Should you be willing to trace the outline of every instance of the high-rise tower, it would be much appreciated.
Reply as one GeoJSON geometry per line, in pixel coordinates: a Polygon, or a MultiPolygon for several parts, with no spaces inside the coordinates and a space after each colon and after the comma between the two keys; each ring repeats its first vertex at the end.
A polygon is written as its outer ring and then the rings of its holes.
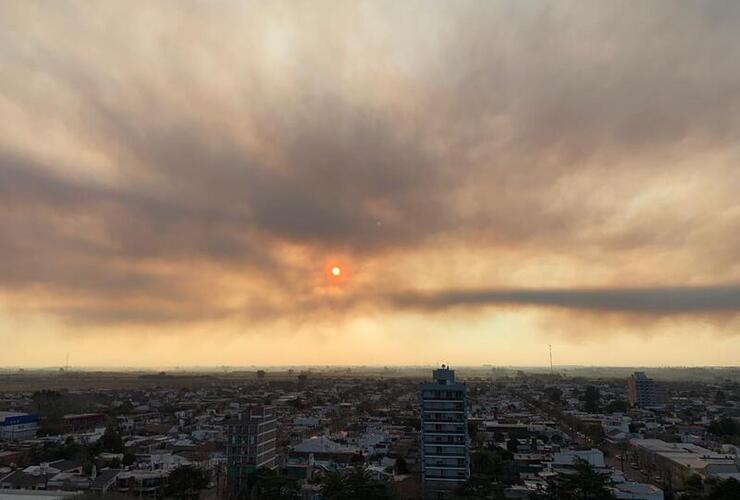
{"type": "Polygon", "coordinates": [[[467,480],[470,473],[467,419],[467,388],[465,384],[455,382],[455,372],[442,364],[442,368],[433,371],[434,382],[421,383],[421,428],[422,450],[422,478],[425,498],[447,498],[454,487],[467,480]]]}
{"type": "Polygon", "coordinates": [[[277,422],[273,407],[267,406],[252,406],[245,409],[236,420],[229,422],[227,426],[227,486],[232,494],[238,494],[242,488],[246,486],[246,477],[260,467],[274,468],[276,459],[277,422]]]}
{"type": "Polygon", "coordinates": [[[647,376],[644,372],[635,372],[627,381],[628,397],[630,405],[642,408],[653,407],[659,405],[659,396],[655,381],[647,376]]]}

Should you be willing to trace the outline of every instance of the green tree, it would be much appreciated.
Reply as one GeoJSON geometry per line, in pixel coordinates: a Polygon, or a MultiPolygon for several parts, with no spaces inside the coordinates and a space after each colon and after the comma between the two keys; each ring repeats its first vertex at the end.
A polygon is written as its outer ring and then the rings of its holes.
{"type": "Polygon", "coordinates": [[[396,460],[395,465],[395,473],[401,475],[410,473],[409,472],[409,471],[407,463],[404,457],[399,456],[396,460]]]}
{"type": "Polygon", "coordinates": [[[702,500],[705,498],[704,493],[705,491],[703,479],[699,474],[694,474],[685,481],[684,490],[680,497],[681,500],[702,500]]]}
{"type": "Polygon", "coordinates": [[[33,448],[31,455],[31,459],[33,463],[54,461],[61,459],[76,459],[84,462],[89,459],[89,453],[87,448],[77,443],[70,436],[63,444],[54,444],[46,442],[41,446],[33,448]]]}
{"type": "Polygon", "coordinates": [[[592,440],[594,444],[599,445],[604,443],[606,437],[602,426],[598,424],[592,424],[585,427],[584,432],[587,437],[592,440]]]}
{"type": "Polygon", "coordinates": [[[355,467],[345,474],[329,474],[325,476],[322,482],[322,498],[325,500],[353,500],[357,499],[370,500],[387,500],[396,499],[397,495],[389,483],[373,479],[368,472],[368,471],[360,467],[355,467]]]}
{"type": "Polygon", "coordinates": [[[490,476],[479,474],[473,474],[469,479],[454,489],[453,494],[453,499],[480,500],[505,500],[505,495],[503,486],[499,483],[494,482],[490,476]]]}
{"type": "Polygon", "coordinates": [[[247,477],[247,486],[249,493],[248,500],[288,500],[300,498],[300,488],[296,479],[281,475],[275,471],[267,468],[261,467],[247,477]]]}
{"type": "Polygon", "coordinates": [[[475,440],[478,435],[478,424],[477,422],[472,420],[468,420],[467,424],[467,428],[469,437],[471,440],[475,440]]]}
{"type": "Polygon", "coordinates": [[[718,420],[712,422],[708,428],[709,433],[719,437],[731,437],[740,435],[740,427],[734,419],[727,417],[723,417],[718,420]]]}
{"type": "Polygon", "coordinates": [[[471,455],[471,474],[481,474],[490,477],[492,481],[504,483],[508,485],[513,483],[514,478],[513,465],[513,454],[508,451],[502,450],[498,448],[494,448],[476,452],[471,455]]]}
{"type": "Polygon", "coordinates": [[[453,497],[457,499],[475,499],[504,500],[504,486],[512,484],[514,479],[513,468],[513,456],[510,452],[497,448],[474,452],[471,456],[471,477],[454,490],[453,497]]]}
{"type": "Polygon", "coordinates": [[[718,389],[715,395],[715,403],[719,405],[724,405],[726,402],[726,398],[727,400],[725,393],[720,389],[718,389]]]}
{"type": "Polygon", "coordinates": [[[124,453],[124,446],[122,438],[115,428],[111,427],[107,427],[99,442],[100,451],[115,453],[124,453]]]}
{"type": "Polygon", "coordinates": [[[556,387],[549,387],[545,389],[545,394],[548,398],[551,403],[558,405],[561,403],[562,395],[562,390],[556,387]]]}
{"type": "Polygon", "coordinates": [[[624,413],[628,411],[629,407],[629,402],[622,400],[611,400],[607,405],[605,409],[606,413],[624,413]]]}
{"type": "Polygon", "coordinates": [[[134,454],[130,453],[124,453],[121,464],[124,466],[128,466],[132,465],[135,461],[136,460],[136,456],[134,454]]]}
{"type": "Polygon", "coordinates": [[[709,482],[709,491],[704,498],[707,500],[735,500],[740,499],[740,481],[733,478],[729,478],[725,480],[717,480],[709,482]]]}
{"type": "Polygon", "coordinates": [[[60,392],[52,390],[42,390],[36,392],[32,395],[32,399],[35,409],[39,416],[41,427],[41,434],[47,434],[60,432],[62,419],[65,412],[65,403],[63,395],[60,392]]]}
{"type": "Polygon", "coordinates": [[[166,496],[177,499],[188,500],[198,499],[201,490],[207,487],[210,479],[210,475],[208,471],[200,467],[189,465],[184,465],[178,467],[171,472],[168,478],[165,490],[166,496]]]}
{"type": "Polygon", "coordinates": [[[586,387],[583,400],[584,402],[584,411],[591,413],[597,413],[599,410],[600,394],[598,390],[595,386],[590,385],[586,387]]]}
{"type": "Polygon", "coordinates": [[[531,500],[612,500],[616,498],[608,486],[608,477],[596,471],[585,461],[578,461],[575,465],[575,472],[571,474],[560,474],[554,479],[548,481],[546,491],[536,493],[531,496],[531,500]]]}

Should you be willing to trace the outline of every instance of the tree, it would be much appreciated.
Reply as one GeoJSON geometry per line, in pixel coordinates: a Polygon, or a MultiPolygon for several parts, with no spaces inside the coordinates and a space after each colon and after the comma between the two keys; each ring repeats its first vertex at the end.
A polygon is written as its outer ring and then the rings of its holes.
{"type": "Polygon", "coordinates": [[[74,441],[70,436],[63,444],[56,444],[45,442],[42,446],[34,447],[31,454],[31,460],[33,463],[54,461],[61,459],[70,459],[80,460],[84,462],[88,460],[90,454],[87,448],[74,441]]]}
{"type": "Polygon", "coordinates": [[[706,500],[736,500],[740,498],[740,481],[733,478],[730,478],[714,482],[710,485],[709,492],[706,497],[706,500]]]}
{"type": "Polygon", "coordinates": [[[514,475],[513,468],[513,455],[511,452],[502,450],[499,448],[494,448],[476,452],[471,455],[471,472],[474,474],[481,474],[489,477],[494,481],[506,484],[512,484],[514,475]]]}
{"type": "Polygon", "coordinates": [[[468,420],[467,425],[468,435],[471,441],[476,439],[478,435],[478,424],[477,422],[472,420],[468,420]]]}
{"type": "Polygon", "coordinates": [[[686,481],[684,485],[684,490],[680,497],[683,500],[702,500],[704,497],[704,493],[705,489],[703,480],[701,476],[697,474],[692,474],[686,481]]]}
{"type": "Polygon", "coordinates": [[[35,392],[32,396],[32,400],[39,416],[42,429],[41,434],[55,433],[61,431],[61,426],[62,418],[65,412],[65,399],[60,392],[52,390],[43,390],[35,392]]]}
{"type": "Polygon", "coordinates": [[[562,390],[556,387],[549,387],[545,389],[545,393],[551,403],[558,405],[561,403],[562,394],[562,390]]]}
{"type": "Polygon", "coordinates": [[[513,484],[514,480],[513,463],[513,457],[512,453],[497,448],[475,451],[471,456],[471,477],[466,481],[457,487],[453,493],[453,498],[459,499],[504,500],[504,487],[513,484]]]}
{"type": "Polygon", "coordinates": [[[740,482],[733,478],[729,478],[724,480],[711,478],[704,481],[699,475],[692,475],[686,482],[684,491],[679,498],[682,500],[737,500],[740,496],[740,482]]]}
{"type": "Polygon", "coordinates": [[[548,481],[546,491],[536,493],[531,496],[531,500],[612,500],[616,498],[608,486],[609,477],[594,470],[587,462],[580,460],[575,463],[575,472],[571,474],[560,474],[554,479],[548,481]]]}
{"type": "Polygon", "coordinates": [[[99,442],[100,451],[115,453],[124,453],[124,446],[122,438],[113,427],[107,427],[99,442]]]}
{"type": "Polygon", "coordinates": [[[724,405],[726,402],[726,396],[724,392],[720,389],[718,389],[715,395],[715,403],[719,405],[724,405]]]}
{"type": "Polygon", "coordinates": [[[296,479],[281,475],[275,471],[264,467],[261,467],[247,476],[247,488],[249,492],[248,498],[252,500],[279,500],[300,499],[300,490],[296,479]]]}
{"type": "Polygon", "coordinates": [[[409,472],[409,471],[407,463],[404,457],[399,456],[396,460],[395,465],[395,473],[401,475],[410,473],[409,472]]]}
{"type": "Polygon", "coordinates": [[[602,426],[598,424],[592,424],[587,426],[584,430],[585,435],[596,444],[598,445],[603,443],[606,437],[602,426]]]}
{"type": "Polygon", "coordinates": [[[727,417],[722,417],[722,418],[711,423],[708,428],[709,433],[719,437],[732,437],[740,435],[740,427],[734,419],[727,417]]]}
{"type": "Polygon", "coordinates": [[[123,466],[128,466],[132,465],[135,461],[137,457],[133,454],[129,453],[125,453],[122,458],[122,462],[121,462],[123,466]]]}
{"type": "Polygon", "coordinates": [[[396,499],[397,495],[389,483],[373,479],[368,472],[368,471],[360,467],[355,467],[345,474],[332,473],[325,476],[322,482],[322,498],[325,500],[353,500],[357,499],[370,500],[389,500],[396,499]]]}
{"type": "Polygon", "coordinates": [[[473,474],[469,479],[458,486],[453,492],[453,499],[480,500],[505,500],[505,495],[503,486],[499,483],[492,481],[491,477],[480,474],[473,474]]]}
{"type": "Polygon", "coordinates": [[[177,499],[190,500],[197,499],[201,490],[207,487],[210,479],[210,475],[208,471],[200,467],[189,465],[184,465],[178,467],[171,472],[168,478],[165,490],[166,496],[177,499]]]}
{"type": "Polygon", "coordinates": [[[600,395],[599,390],[594,386],[590,385],[586,387],[584,395],[584,410],[589,413],[597,413],[599,409],[600,395]]]}
{"type": "Polygon", "coordinates": [[[607,405],[605,409],[606,413],[624,413],[628,411],[629,407],[629,402],[622,400],[611,400],[607,405]]]}

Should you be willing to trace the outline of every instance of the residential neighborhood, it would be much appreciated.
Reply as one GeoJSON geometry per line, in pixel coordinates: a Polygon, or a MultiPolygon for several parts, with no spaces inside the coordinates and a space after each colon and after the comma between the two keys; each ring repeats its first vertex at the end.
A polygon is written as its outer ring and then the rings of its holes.
{"type": "Polygon", "coordinates": [[[0,496],[9,498],[123,495],[158,498],[288,498],[313,500],[339,498],[337,491],[365,487],[369,498],[465,498],[542,499],[569,481],[592,475],[611,498],[638,500],[699,499],[716,487],[740,487],[740,385],[731,378],[683,383],[651,378],[641,371],[637,375],[651,395],[636,395],[633,378],[585,377],[576,374],[442,366],[436,369],[345,369],[236,372],[220,376],[137,375],[140,387],[125,388],[6,391],[0,397],[0,496]]]}

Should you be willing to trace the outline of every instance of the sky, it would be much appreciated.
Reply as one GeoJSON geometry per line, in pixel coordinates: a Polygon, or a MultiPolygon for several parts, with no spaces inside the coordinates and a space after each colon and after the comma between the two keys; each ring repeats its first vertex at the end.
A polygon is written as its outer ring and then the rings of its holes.
{"type": "Polygon", "coordinates": [[[70,352],[71,366],[366,365],[433,364],[546,365],[551,344],[555,364],[612,365],[737,365],[740,355],[740,2],[709,2],[372,1],[368,2],[45,1],[7,0],[0,7],[0,366],[61,366],[70,352]]]}

